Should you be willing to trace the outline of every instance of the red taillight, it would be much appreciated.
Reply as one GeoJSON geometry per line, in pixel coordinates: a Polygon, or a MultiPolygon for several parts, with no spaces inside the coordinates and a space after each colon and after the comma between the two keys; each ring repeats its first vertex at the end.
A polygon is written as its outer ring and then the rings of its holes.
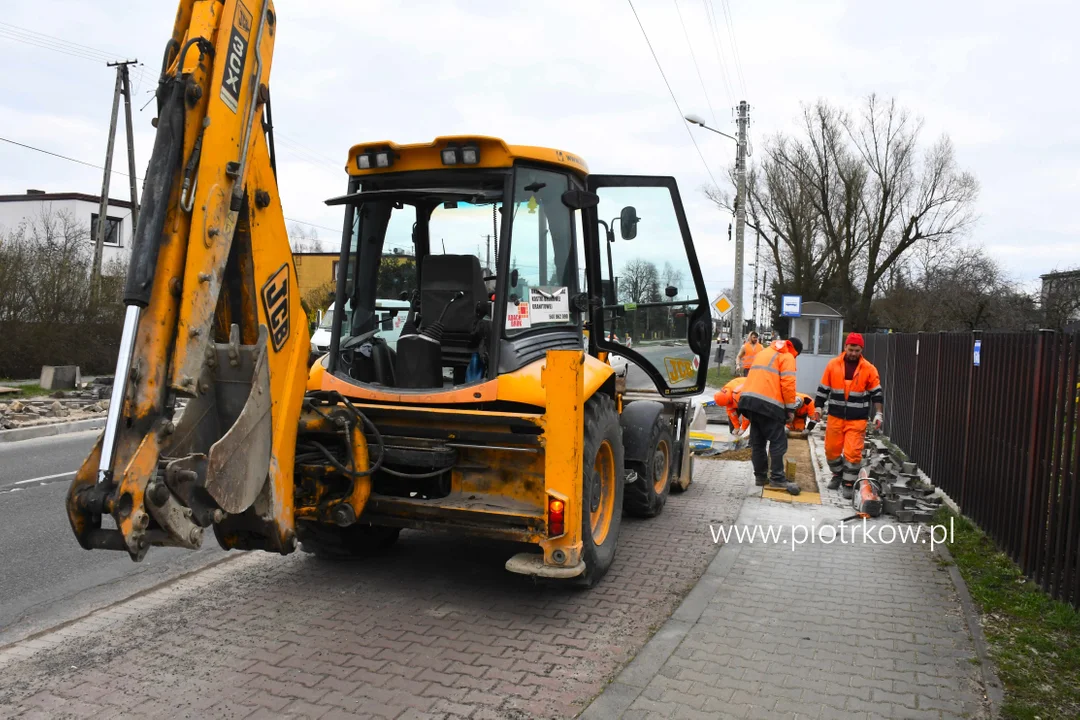
{"type": "Polygon", "coordinates": [[[548,513],[548,524],[549,536],[556,536],[564,534],[565,530],[565,505],[564,501],[553,498],[549,498],[548,513]]]}

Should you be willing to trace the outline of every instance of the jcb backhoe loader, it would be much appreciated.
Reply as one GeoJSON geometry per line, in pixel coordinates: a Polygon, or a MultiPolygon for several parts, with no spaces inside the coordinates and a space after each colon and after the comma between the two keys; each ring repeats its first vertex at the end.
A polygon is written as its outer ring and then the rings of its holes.
{"type": "Polygon", "coordinates": [[[675,182],[670,178],[591,175],[580,157],[560,150],[510,145],[491,137],[444,137],[427,144],[362,143],[348,152],[346,194],[327,202],[345,208],[330,349],[308,370],[311,347],[278,194],[268,80],[278,18],[267,0],[181,0],[157,90],[156,138],[146,178],[125,294],[126,316],[106,428],[70,487],[66,509],[82,547],[123,550],[139,561],[152,545],[197,548],[211,526],[221,547],[289,553],[298,547],[335,558],[372,552],[394,543],[401,528],[443,529],[534,544],[538,550],[509,558],[509,571],[594,584],[613,562],[622,512],[647,517],[659,513],[670,490],[690,483],[688,401],[705,384],[711,323],[703,283],[675,182]],[[396,347],[388,346],[375,301],[389,298],[408,302],[396,347]],[[625,388],[605,359],[615,350],[633,364],[625,388]],[[633,349],[607,341],[609,330],[635,334],[633,349]],[[188,399],[178,418],[177,398],[188,399]]]}

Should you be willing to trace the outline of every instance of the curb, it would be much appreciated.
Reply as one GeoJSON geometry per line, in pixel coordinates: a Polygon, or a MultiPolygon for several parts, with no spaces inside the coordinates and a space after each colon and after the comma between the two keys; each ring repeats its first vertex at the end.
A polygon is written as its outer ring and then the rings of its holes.
{"type": "Polygon", "coordinates": [[[735,565],[742,547],[738,542],[729,542],[721,546],[701,576],[684,599],[636,655],[587,707],[577,716],[578,720],[604,720],[621,717],[642,693],[679,646],[701,617],[713,597],[724,583],[729,573],[735,565]]]}
{"type": "Polygon", "coordinates": [[[990,656],[986,639],[980,621],[980,614],[973,601],[954,559],[945,544],[938,544],[933,551],[947,563],[947,569],[957,594],[978,660],[986,698],[990,706],[991,718],[999,718],[1004,699],[1003,685],[997,675],[995,666],[990,656]]]}
{"type": "Polygon", "coordinates": [[[81,420],[5,430],[0,430],[0,443],[13,442],[44,437],[54,436],[103,428],[105,424],[105,416],[98,418],[89,418],[81,420]]]}

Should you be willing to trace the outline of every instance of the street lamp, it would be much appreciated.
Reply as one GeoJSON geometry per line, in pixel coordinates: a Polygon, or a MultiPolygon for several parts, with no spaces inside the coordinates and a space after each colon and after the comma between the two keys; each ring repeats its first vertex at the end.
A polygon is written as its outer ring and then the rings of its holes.
{"type": "MultiPolygon", "coordinates": [[[[746,127],[748,123],[748,104],[741,100],[738,110],[738,138],[708,126],[700,116],[691,114],[685,115],[685,120],[736,142],[737,150],[736,162],[737,180],[735,208],[736,216],[736,250],[734,284],[734,303],[731,327],[731,344],[741,343],[743,328],[743,269],[744,259],[743,255],[745,214],[745,169],[746,147],[746,127]]],[[[737,353],[732,352],[730,362],[734,372],[738,370],[736,358],[737,353]]]]}

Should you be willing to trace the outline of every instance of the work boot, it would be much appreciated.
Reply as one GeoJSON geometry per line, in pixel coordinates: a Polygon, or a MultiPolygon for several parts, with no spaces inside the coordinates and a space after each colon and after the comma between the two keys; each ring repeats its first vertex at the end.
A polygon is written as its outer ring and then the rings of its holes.
{"type": "Polygon", "coordinates": [[[853,486],[851,485],[844,484],[842,488],[842,495],[843,499],[849,500],[853,498],[853,486]]]}
{"type": "Polygon", "coordinates": [[[762,486],[766,485],[767,481],[767,475],[761,475],[755,474],[755,486],[762,486]]]}
{"type": "Polygon", "coordinates": [[[841,484],[842,478],[842,474],[833,474],[829,483],[826,489],[833,490],[839,489],[841,484]]]}
{"type": "Polygon", "coordinates": [[[769,479],[769,487],[773,489],[784,490],[792,495],[800,495],[801,490],[797,484],[793,482],[788,482],[785,480],[778,480],[780,481],[769,479]]]}

